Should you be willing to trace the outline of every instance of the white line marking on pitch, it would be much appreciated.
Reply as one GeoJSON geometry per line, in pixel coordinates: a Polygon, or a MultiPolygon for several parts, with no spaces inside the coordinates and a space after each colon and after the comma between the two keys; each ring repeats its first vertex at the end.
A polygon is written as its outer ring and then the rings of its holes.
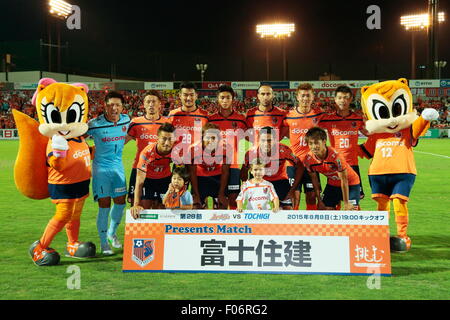
{"type": "Polygon", "coordinates": [[[427,154],[440,157],[446,158],[450,158],[450,156],[448,156],[437,154],[426,152],[418,151],[414,151],[420,153],[427,154]]]}

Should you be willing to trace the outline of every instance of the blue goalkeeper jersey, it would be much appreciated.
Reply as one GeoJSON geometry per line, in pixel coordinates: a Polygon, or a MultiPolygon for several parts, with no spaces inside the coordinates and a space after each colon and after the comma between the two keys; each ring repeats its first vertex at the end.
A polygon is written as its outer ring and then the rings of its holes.
{"type": "Polygon", "coordinates": [[[86,133],[94,139],[95,146],[95,150],[93,163],[93,167],[102,167],[110,169],[118,168],[123,168],[122,159],[122,155],[129,124],[131,120],[128,115],[122,114],[121,113],[119,121],[115,123],[107,120],[104,115],[101,115],[96,118],[89,121],[89,129],[86,133]]]}

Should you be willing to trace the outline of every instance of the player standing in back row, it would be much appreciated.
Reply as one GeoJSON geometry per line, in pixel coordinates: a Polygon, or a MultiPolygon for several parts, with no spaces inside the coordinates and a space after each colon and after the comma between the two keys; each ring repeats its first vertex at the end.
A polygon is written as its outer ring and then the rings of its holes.
{"type": "MultiPolygon", "coordinates": [[[[298,105],[286,115],[283,125],[284,126],[289,129],[288,134],[291,144],[291,148],[298,159],[303,162],[304,158],[309,151],[309,148],[305,139],[307,131],[311,128],[317,125],[325,114],[322,110],[311,107],[314,101],[314,93],[312,85],[308,83],[298,85],[297,94],[298,105]]],[[[309,175],[305,170],[298,189],[295,193],[294,210],[298,210],[299,206],[301,189],[302,185],[305,193],[306,207],[307,210],[317,210],[317,201],[312,182],[309,175]]],[[[288,167],[288,173],[291,184],[293,183],[295,174],[294,167],[288,167]]]]}
{"type": "Polygon", "coordinates": [[[86,134],[93,137],[95,145],[95,150],[92,168],[93,186],[94,201],[98,201],[99,208],[97,220],[97,227],[101,244],[101,250],[103,254],[108,255],[113,254],[110,245],[116,248],[121,248],[122,246],[117,237],[116,232],[122,218],[125,205],[125,197],[127,193],[126,182],[122,158],[122,153],[130,119],[128,115],[122,114],[124,98],[120,93],[112,91],[105,96],[105,110],[103,114],[96,118],[89,121],[89,129],[86,134]],[[109,215],[112,218],[108,229],[108,223],[109,215]],[[114,204],[111,210],[111,198],[114,204]]]}
{"type": "Polygon", "coordinates": [[[182,106],[171,111],[168,117],[169,121],[176,129],[176,136],[177,142],[181,142],[182,145],[188,146],[196,142],[201,141],[203,127],[208,121],[208,113],[200,108],[196,105],[197,95],[195,85],[190,82],[181,83],[179,96],[181,101],[182,106]]]}
{"type": "Polygon", "coordinates": [[[233,147],[233,162],[230,167],[228,186],[226,193],[228,199],[229,209],[237,209],[236,199],[240,190],[240,176],[239,151],[239,147],[240,137],[244,137],[244,133],[247,128],[245,116],[236,112],[233,108],[233,100],[235,96],[234,90],[229,86],[225,85],[221,85],[218,90],[217,101],[219,108],[219,113],[209,116],[210,123],[217,125],[220,130],[222,137],[222,141],[233,147]]]}
{"type": "MultiPolygon", "coordinates": [[[[148,145],[156,142],[158,138],[157,131],[162,124],[168,122],[169,120],[161,115],[161,96],[159,92],[155,90],[149,90],[144,97],[144,103],[145,115],[140,117],[133,118],[131,121],[125,143],[132,139],[136,140],[137,150],[130,177],[129,183],[128,202],[132,204],[134,203],[134,191],[136,179],[136,169],[141,151],[148,145]]],[[[160,198],[151,193],[151,189],[144,193],[148,199],[142,199],[142,205],[144,209],[155,209],[163,207],[160,198]]]]}
{"type": "MultiPolygon", "coordinates": [[[[369,135],[366,131],[362,115],[355,112],[350,109],[350,105],[353,99],[353,94],[350,88],[346,86],[339,86],[335,92],[335,96],[336,110],[330,114],[324,115],[320,122],[320,127],[324,128],[328,131],[328,135],[330,140],[330,146],[340,153],[346,161],[361,179],[358,163],[358,154],[359,146],[358,144],[359,130],[365,135],[369,135]]],[[[361,200],[364,196],[361,182],[361,200]]]]}
{"type": "Polygon", "coordinates": [[[276,136],[280,141],[283,134],[280,131],[287,112],[277,107],[273,106],[273,102],[274,96],[272,87],[268,85],[261,85],[258,91],[258,97],[259,103],[258,107],[252,109],[247,112],[246,119],[248,129],[253,128],[253,140],[252,142],[256,144],[259,139],[259,131],[264,127],[270,126],[275,129],[276,136]]]}

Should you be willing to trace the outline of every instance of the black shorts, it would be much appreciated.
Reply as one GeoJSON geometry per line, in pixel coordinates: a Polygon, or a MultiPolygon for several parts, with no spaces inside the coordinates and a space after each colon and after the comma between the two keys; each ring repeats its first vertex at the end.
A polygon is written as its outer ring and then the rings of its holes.
{"type": "MultiPolygon", "coordinates": [[[[305,169],[297,189],[301,192],[302,192],[302,185],[303,187],[303,191],[304,193],[309,192],[314,192],[314,186],[313,186],[311,178],[307,170],[305,169]]],[[[289,182],[291,186],[294,182],[295,176],[295,167],[293,166],[288,166],[287,169],[287,173],[289,178],[289,182]]],[[[321,189],[320,180],[318,173],[316,172],[317,177],[319,182],[319,189],[321,189]]]]}
{"type": "Polygon", "coordinates": [[[151,179],[147,178],[145,179],[141,198],[143,200],[156,200],[162,203],[162,200],[164,196],[167,192],[169,185],[171,182],[171,176],[170,176],[160,179],[151,179]]]}
{"type": "Polygon", "coordinates": [[[274,186],[276,192],[278,196],[280,202],[280,206],[292,206],[292,200],[290,199],[283,201],[286,197],[289,192],[291,185],[287,179],[282,179],[284,180],[280,180],[270,181],[274,186]]]}
{"type": "Polygon", "coordinates": [[[129,180],[129,184],[128,197],[133,198],[134,198],[134,192],[136,180],[137,169],[136,168],[132,168],[129,180]]]}
{"type": "MultiPolygon", "coordinates": [[[[338,205],[343,199],[342,194],[342,187],[332,186],[327,184],[323,193],[323,198],[322,200],[326,207],[334,207],[338,205]]],[[[359,204],[360,198],[360,185],[349,185],[349,202],[356,206],[359,204]]]]}
{"type": "Polygon", "coordinates": [[[214,176],[198,176],[198,186],[200,198],[200,200],[203,204],[205,199],[208,197],[217,198],[220,187],[220,181],[221,175],[218,175],[214,176]]]}
{"type": "Polygon", "coordinates": [[[363,195],[364,195],[363,187],[359,167],[358,165],[354,165],[356,166],[351,166],[351,167],[357,174],[360,179],[360,194],[363,195]]]}
{"type": "Polygon", "coordinates": [[[241,172],[239,168],[230,168],[229,173],[229,177],[228,186],[225,192],[227,196],[228,195],[234,193],[239,194],[240,190],[240,184],[241,186],[240,179],[240,172],[241,172]]]}

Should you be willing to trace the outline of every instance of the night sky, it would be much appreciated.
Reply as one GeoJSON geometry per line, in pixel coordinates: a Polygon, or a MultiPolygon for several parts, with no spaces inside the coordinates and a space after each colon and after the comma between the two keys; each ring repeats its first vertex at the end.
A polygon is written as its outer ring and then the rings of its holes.
{"type": "MultiPolygon", "coordinates": [[[[256,33],[256,24],[277,21],[295,22],[297,30],[287,43],[288,80],[318,80],[319,75],[330,71],[344,79],[386,79],[410,76],[411,34],[403,29],[399,22],[401,15],[426,11],[428,2],[424,0],[368,1],[263,1],[121,1],[73,0],[69,2],[81,6],[81,30],[68,30],[62,22],[51,18],[53,42],[56,36],[56,26],[60,23],[62,43],[69,42],[69,51],[62,54],[62,71],[83,74],[99,74],[109,77],[115,69],[115,77],[126,77],[144,80],[200,80],[200,74],[195,68],[195,63],[207,63],[209,67],[206,76],[206,80],[266,80],[265,49],[269,45],[270,54],[271,80],[282,80],[282,50],[279,42],[259,39],[256,33]],[[370,30],[366,27],[367,7],[374,4],[381,8],[381,30],[370,30]]],[[[47,50],[39,55],[39,38],[47,40],[48,28],[47,1],[40,0],[3,1],[0,5],[0,53],[12,52],[16,71],[47,68],[47,50]]],[[[439,59],[448,61],[449,65],[443,69],[442,78],[450,78],[450,22],[446,21],[439,27],[439,59]]],[[[416,59],[418,65],[426,63],[427,38],[425,31],[416,35],[416,59]]],[[[450,14],[450,2],[440,0],[440,10],[450,14]]],[[[56,61],[52,67],[55,72],[56,61]]]]}

